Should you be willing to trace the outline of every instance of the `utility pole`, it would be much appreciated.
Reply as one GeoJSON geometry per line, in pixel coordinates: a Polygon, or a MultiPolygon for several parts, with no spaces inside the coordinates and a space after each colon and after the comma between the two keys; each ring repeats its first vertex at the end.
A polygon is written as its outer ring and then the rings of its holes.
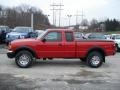
{"type": "Polygon", "coordinates": [[[83,21],[83,17],[86,15],[83,14],[83,10],[82,9],[81,19],[81,23],[83,21]]]}
{"type": "Polygon", "coordinates": [[[54,21],[56,27],[56,12],[54,12],[54,21]]]}
{"type": "Polygon", "coordinates": [[[83,21],[83,17],[86,15],[83,14],[83,10],[81,14],[78,14],[78,10],[75,16],[76,16],[76,25],[78,25],[78,17],[81,16],[81,21],[83,21]]]}
{"type": "Polygon", "coordinates": [[[31,15],[31,27],[34,28],[34,16],[32,12],[31,15]]]}
{"type": "Polygon", "coordinates": [[[54,8],[50,10],[53,10],[53,25],[57,24],[56,23],[56,13],[55,13],[58,9],[59,13],[59,26],[60,28],[61,18],[61,11],[62,9],[63,11],[62,6],[65,6],[60,3],[61,4],[57,4],[53,3],[52,5],[49,5],[53,7],[54,8]]]}
{"type": "Polygon", "coordinates": [[[60,7],[59,9],[59,26],[60,28],[61,20],[61,10],[63,10],[61,7],[63,6],[65,6],[60,3],[58,6],[60,7]]]}
{"type": "Polygon", "coordinates": [[[52,6],[52,9],[49,9],[53,11],[53,25],[55,25],[55,8],[54,4],[55,6],[54,2],[52,5],[49,6],[52,6]]]}
{"type": "Polygon", "coordinates": [[[78,16],[81,16],[77,14],[79,13],[78,12],[77,10],[75,17],[76,15],[76,26],[78,23],[78,16]]]}
{"type": "Polygon", "coordinates": [[[70,22],[72,15],[67,15],[69,20],[69,28],[70,26],[70,22]]]}

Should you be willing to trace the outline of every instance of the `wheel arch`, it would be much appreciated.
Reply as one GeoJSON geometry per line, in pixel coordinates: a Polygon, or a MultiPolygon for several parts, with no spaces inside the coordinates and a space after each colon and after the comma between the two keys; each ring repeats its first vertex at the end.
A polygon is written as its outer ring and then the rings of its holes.
{"type": "Polygon", "coordinates": [[[97,51],[101,53],[104,59],[103,58],[103,62],[105,62],[105,54],[106,56],[105,50],[99,47],[93,47],[89,49],[86,55],[87,57],[89,53],[95,51],[97,51]]]}
{"type": "Polygon", "coordinates": [[[33,56],[33,57],[37,58],[37,55],[35,51],[31,48],[27,46],[23,46],[18,48],[15,50],[15,57],[17,53],[23,50],[29,51],[33,56]]]}

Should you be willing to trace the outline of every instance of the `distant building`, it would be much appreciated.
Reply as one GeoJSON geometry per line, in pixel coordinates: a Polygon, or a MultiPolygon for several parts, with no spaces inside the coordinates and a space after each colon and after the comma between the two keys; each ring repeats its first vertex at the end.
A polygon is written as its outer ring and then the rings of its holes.
{"type": "Polygon", "coordinates": [[[75,26],[71,26],[69,27],[68,28],[68,29],[72,29],[73,31],[74,27],[75,26]]]}
{"type": "Polygon", "coordinates": [[[79,26],[79,29],[82,30],[87,30],[88,28],[88,26],[79,26]]]}

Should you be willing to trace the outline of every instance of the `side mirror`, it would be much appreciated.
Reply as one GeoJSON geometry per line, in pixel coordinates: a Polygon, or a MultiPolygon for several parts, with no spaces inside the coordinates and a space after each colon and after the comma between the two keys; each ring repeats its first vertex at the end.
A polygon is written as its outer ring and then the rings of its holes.
{"type": "Polygon", "coordinates": [[[46,39],[44,38],[43,37],[42,42],[46,42],[46,39]]]}

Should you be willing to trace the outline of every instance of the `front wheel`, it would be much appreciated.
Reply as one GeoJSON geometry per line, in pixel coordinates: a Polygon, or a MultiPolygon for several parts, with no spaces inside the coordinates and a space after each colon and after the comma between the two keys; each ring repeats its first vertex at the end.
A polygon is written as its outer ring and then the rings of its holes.
{"type": "Polygon", "coordinates": [[[93,68],[97,68],[101,66],[103,62],[104,58],[104,57],[100,52],[94,51],[92,53],[91,51],[88,55],[86,61],[87,59],[87,65],[93,68]]]}
{"type": "Polygon", "coordinates": [[[32,54],[28,51],[21,51],[19,52],[18,52],[15,58],[15,61],[17,65],[18,66],[22,68],[26,68],[30,66],[32,64],[33,58],[32,54]]]}

